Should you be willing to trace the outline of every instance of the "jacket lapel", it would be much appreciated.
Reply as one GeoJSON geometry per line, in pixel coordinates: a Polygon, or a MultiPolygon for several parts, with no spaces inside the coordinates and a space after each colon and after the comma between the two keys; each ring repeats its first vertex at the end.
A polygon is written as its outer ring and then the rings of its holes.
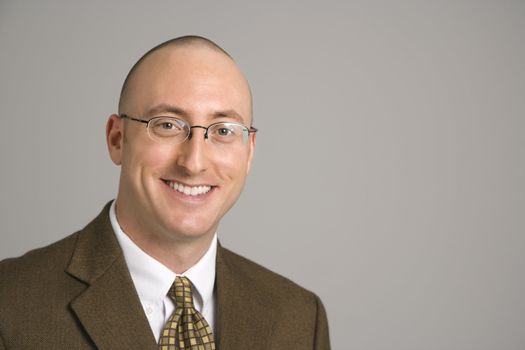
{"type": "Polygon", "coordinates": [[[109,219],[109,202],[99,216],[79,233],[77,244],[67,271],[71,275],[87,284],[86,290],[71,302],[71,308],[97,348],[102,349],[132,348],[149,349],[158,349],[153,335],[141,305],[119,245],[113,233],[109,219]]]}
{"type": "MultiPolygon", "coordinates": [[[[102,349],[135,348],[157,350],[158,346],[152,333],[131,278],[120,247],[113,232],[109,218],[109,202],[99,215],[79,233],[76,247],[67,270],[69,274],[87,285],[86,289],[71,302],[71,308],[96,347],[102,349]]],[[[242,349],[258,350],[267,349],[273,322],[273,310],[266,305],[272,305],[271,301],[255,287],[249,272],[239,267],[239,258],[219,245],[217,253],[216,278],[217,311],[216,328],[217,348],[221,350],[242,349]]]]}
{"type": "Polygon", "coordinates": [[[248,349],[252,350],[267,349],[273,321],[273,312],[265,305],[271,305],[267,296],[260,293],[251,281],[253,277],[239,267],[235,260],[240,259],[219,245],[217,253],[217,276],[216,280],[217,304],[217,346],[218,350],[241,349],[248,349]]]}

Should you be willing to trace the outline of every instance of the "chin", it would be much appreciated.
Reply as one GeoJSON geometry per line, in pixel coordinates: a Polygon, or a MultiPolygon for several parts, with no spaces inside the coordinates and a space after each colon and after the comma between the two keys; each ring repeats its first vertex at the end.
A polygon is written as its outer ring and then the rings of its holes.
{"type": "Polygon", "coordinates": [[[191,220],[191,222],[184,222],[179,221],[168,226],[168,230],[171,235],[177,238],[186,239],[195,239],[200,238],[206,236],[210,236],[214,234],[216,229],[216,225],[202,225],[202,221],[200,222],[197,220],[191,220]]]}

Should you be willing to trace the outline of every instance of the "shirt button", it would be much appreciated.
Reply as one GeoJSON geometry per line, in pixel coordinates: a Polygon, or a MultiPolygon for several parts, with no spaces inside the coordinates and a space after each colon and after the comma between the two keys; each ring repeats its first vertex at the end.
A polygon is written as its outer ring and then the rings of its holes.
{"type": "Polygon", "coordinates": [[[151,315],[153,312],[154,311],[152,307],[151,306],[147,306],[145,312],[146,310],[146,314],[149,315],[151,315]]]}

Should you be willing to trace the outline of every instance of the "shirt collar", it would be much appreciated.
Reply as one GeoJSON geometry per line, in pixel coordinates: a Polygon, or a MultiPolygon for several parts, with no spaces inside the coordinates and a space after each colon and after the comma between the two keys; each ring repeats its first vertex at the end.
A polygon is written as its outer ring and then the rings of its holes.
{"type": "MultiPolygon", "coordinates": [[[[164,265],[146,253],[131,240],[128,235],[123,232],[117,220],[115,206],[115,201],[112,202],[109,213],[111,224],[122,250],[127,265],[141,301],[159,302],[166,296],[177,275],[164,265]]],[[[216,256],[217,246],[217,236],[215,233],[209,248],[202,258],[182,275],[188,277],[194,286],[194,295],[197,297],[195,301],[200,308],[204,308],[212,298],[215,279],[216,256]]]]}

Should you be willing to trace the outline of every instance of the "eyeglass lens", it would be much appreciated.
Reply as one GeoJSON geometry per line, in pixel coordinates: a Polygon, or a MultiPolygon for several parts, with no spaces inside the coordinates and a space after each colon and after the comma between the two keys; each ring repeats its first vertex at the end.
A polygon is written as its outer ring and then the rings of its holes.
{"type": "Polygon", "coordinates": [[[246,143],[249,133],[248,129],[244,126],[240,124],[232,122],[221,122],[212,124],[208,127],[196,126],[190,127],[185,121],[171,117],[157,117],[150,120],[148,124],[148,132],[152,138],[160,142],[177,143],[181,143],[192,136],[195,128],[200,128],[205,129],[204,133],[204,137],[208,139],[213,143],[219,145],[233,145],[246,143]]]}

